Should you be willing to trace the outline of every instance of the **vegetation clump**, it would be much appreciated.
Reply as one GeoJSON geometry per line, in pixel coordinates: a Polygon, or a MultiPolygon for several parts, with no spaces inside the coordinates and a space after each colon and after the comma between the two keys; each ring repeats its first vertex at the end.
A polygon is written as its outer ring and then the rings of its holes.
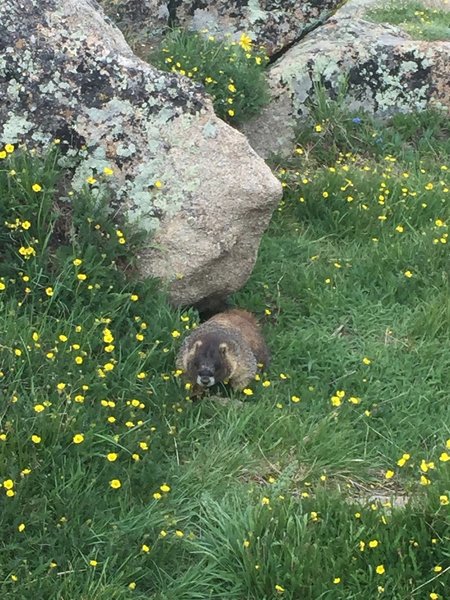
{"type": "Polygon", "coordinates": [[[174,30],[166,37],[162,49],[150,57],[150,62],[161,69],[183,75],[203,84],[206,90],[212,96],[214,109],[217,115],[231,124],[245,121],[259,112],[269,99],[268,86],[264,73],[264,69],[269,60],[263,49],[256,48],[248,35],[242,34],[238,42],[229,37],[224,40],[219,40],[206,32],[200,33],[189,32],[182,30],[174,30]]]}

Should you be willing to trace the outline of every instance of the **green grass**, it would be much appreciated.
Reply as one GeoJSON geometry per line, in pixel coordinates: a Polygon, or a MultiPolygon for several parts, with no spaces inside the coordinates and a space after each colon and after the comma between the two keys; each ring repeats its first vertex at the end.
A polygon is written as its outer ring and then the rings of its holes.
{"type": "Polygon", "coordinates": [[[382,7],[368,11],[367,16],[373,21],[381,23],[385,22],[399,26],[408,32],[412,37],[429,41],[450,40],[450,11],[425,6],[423,3],[412,0],[401,0],[400,2],[391,0],[382,7]]]}
{"type": "Polygon", "coordinates": [[[183,30],[173,30],[166,37],[161,47],[149,57],[149,62],[161,69],[185,76],[204,85],[206,92],[211,95],[215,112],[220,117],[231,124],[243,122],[258,113],[269,100],[268,86],[264,73],[264,69],[268,62],[269,58],[262,48],[255,48],[250,37],[243,33],[239,41],[230,39],[218,40],[212,35],[187,32],[183,30]]]}
{"type": "MultiPolygon", "coordinates": [[[[363,115],[350,115],[326,100],[315,107],[313,122],[304,127],[292,158],[276,168],[286,193],[262,242],[254,275],[233,301],[259,314],[274,358],[269,371],[254,382],[252,396],[217,390],[228,402],[220,403],[215,396],[191,403],[173,363],[181,336],[197,319],[195,312],[181,313],[170,308],[157,282],[140,283],[122,274],[142,237],[122,223],[114,226],[92,183],[80,194],[67,190],[53,151],[43,160],[6,151],[0,167],[0,362],[1,380],[0,437],[0,586],[2,598],[203,600],[346,599],[388,598],[392,600],[445,598],[449,588],[450,407],[447,394],[450,377],[450,322],[448,237],[450,172],[447,119],[438,113],[398,117],[382,125],[363,115]],[[396,508],[395,499],[406,499],[406,507],[396,508]],[[33,248],[26,258],[19,248],[33,248]]],[[[115,175],[96,175],[100,182],[115,175]]]]}

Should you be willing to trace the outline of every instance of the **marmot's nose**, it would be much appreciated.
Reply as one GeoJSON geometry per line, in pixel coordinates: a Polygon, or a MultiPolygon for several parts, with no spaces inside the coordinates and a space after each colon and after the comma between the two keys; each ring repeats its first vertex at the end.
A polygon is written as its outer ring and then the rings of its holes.
{"type": "Polygon", "coordinates": [[[211,377],[209,376],[200,376],[200,378],[201,384],[206,386],[207,385],[210,383],[211,377]]]}

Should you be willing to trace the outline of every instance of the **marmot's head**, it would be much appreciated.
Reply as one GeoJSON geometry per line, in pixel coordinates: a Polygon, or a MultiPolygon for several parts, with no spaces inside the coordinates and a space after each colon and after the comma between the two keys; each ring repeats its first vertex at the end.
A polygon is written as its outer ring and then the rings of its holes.
{"type": "Polygon", "coordinates": [[[221,341],[214,336],[208,336],[204,338],[196,340],[189,350],[186,362],[186,373],[190,381],[204,387],[209,387],[230,377],[232,370],[232,363],[230,353],[232,351],[230,343],[221,341]]]}

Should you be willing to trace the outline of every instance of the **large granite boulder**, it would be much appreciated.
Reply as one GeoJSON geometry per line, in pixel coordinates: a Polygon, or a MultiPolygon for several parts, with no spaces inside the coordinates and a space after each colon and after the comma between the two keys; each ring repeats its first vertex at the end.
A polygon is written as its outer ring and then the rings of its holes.
{"type": "Polygon", "coordinates": [[[192,304],[209,297],[221,297],[240,288],[251,273],[261,236],[281,195],[281,187],[266,165],[255,153],[242,135],[217,118],[200,88],[187,79],[161,72],[135,57],[119,31],[106,19],[94,0],[6,0],[0,6],[0,144],[24,142],[39,149],[45,149],[54,138],[60,138],[75,149],[86,145],[87,152],[73,174],[73,187],[79,187],[108,167],[114,170],[110,191],[112,206],[149,233],[141,253],[140,269],[143,276],[159,276],[168,282],[173,301],[178,304],[192,304]]]}
{"type": "Polygon", "coordinates": [[[301,41],[290,49],[270,68],[269,75],[272,100],[260,115],[242,127],[255,150],[266,158],[272,153],[279,155],[287,155],[291,153],[296,131],[300,121],[308,116],[315,93],[314,86],[319,82],[332,98],[336,98],[343,84],[347,83],[346,103],[350,110],[360,109],[379,116],[389,116],[396,112],[408,112],[433,107],[450,108],[450,42],[429,42],[415,40],[399,28],[383,24],[376,24],[359,17],[363,1],[349,3],[324,25],[309,34],[301,41]]]}
{"type": "Polygon", "coordinates": [[[206,30],[221,37],[228,33],[237,38],[244,32],[256,43],[263,45],[270,55],[281,50],[301,37],[304,32],[327,18],[341,4],[342,0],[169,0],[100,0],[107,13],[118,22],[130,37],[142,41],[150,42],[159,40],[165,19],[168,26],[178,26],[198,31],[206,30]]]}

